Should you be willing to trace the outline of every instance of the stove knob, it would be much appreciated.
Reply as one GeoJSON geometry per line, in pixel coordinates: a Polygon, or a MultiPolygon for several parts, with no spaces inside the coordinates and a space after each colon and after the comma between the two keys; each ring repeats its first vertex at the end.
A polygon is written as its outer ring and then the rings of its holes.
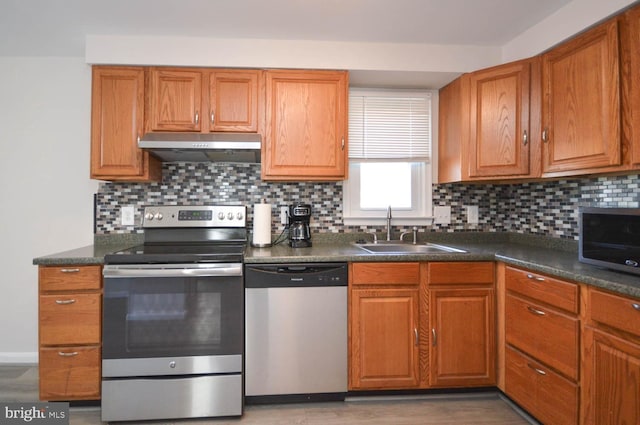
{"type": "Polygon", "coordinates": [[[238,220],[242,220],[243,219],[243,215],[242,212],[238,212],[236,216],[238,220]]]}
{"type": "Polygon", "coordinates": [[[227,218],[230,220],[233,220],[234,216],[232,212],[230,212],[227,214],[227,218]]]}
{"type": "Polygon", "coordinates": [[[220,220],[224,220],[225,216],[223,212],[219,212],[218,215],[218,219],[220,220]]]}
{"type": "Polygon", "coordinates": [[[155,216],[158,221],[161,221],[163,219],[163,215],[161,213],[157,213],[156,216],[155,216]]]}
{"type": "Polygon", "coordinates": [[[148,220],[153,220],[154,218],[154,214],[151,212],[150,212],[146,214],[145,217],[148,220]]]}

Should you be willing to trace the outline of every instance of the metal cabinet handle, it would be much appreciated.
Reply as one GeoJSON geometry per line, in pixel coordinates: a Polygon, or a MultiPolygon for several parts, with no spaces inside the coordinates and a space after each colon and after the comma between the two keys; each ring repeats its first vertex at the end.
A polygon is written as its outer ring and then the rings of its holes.
{"type": "Polygon", "coordinates": [[[341,150],[344,151],[345,147],[345,141],[344,137],[342,137],[341,146],[341,150]]]}
{"type": "Polygon", "coordinates": [[[543,142],[547,143],[549,140],[549,135],[548,128],[545,128],[542,133],[542,138],[543,142]]]}
{"type": "Polygon", "coordinates": [[[211,122],[211,124],[214,124],[215,122],[215,116],[213,111],[212,111],[210,116],[211,122]]]}
{"type": "Polygon", "coordinates": [[[78,268],[72,268],[70,269],[64,268],[60,270],[63,273],[76,273],[80,272],[80,269],[78,268]]]}
{"type": "Polygon", "coordinates": [[[541,375],[546,375],[546,373],[545,371],[538,368],[528,363],[527,366],[533,370],[537,373],[541,375]]]}
{"type": "Polygon", "coordinates": [[[436,346],[437,344],[437,339],[436,332],[435,328],[432,328],[432,346],[436,346]]]}
{"type": "Polygon", "coordinates": [[[75,303],[77,301],[74,299],[69,299],[65,300],[55,300],[56,304],[62,305],[66,305],[75,303]]]}
{"type": "Polygon", "coordinates": [[[528,134],[526,130],[524,130],[523,135],[523,145],[525,145],[526,146],[528,142],[528,134]]]}
{"type": "Polygon", "coordinates": [[[58,352],[58,355],[62,357],[70,357],[77,356],[78,354],[78,352],[67,352],[69,353],[63,352],[58,352]]]}
{"type": "Polygon", "coordinates": [[[195,124],[197,125],[199,122],[199,114],[197,111],[195,114],[195,124]]]}
{"type": "Polygon", "coordinates": [[[632,303],[631,305],[633,309],[638,310],[636,311],[640,311],[640,304],[638,303],[632,303]]]}
{"type": "Polygon", "coordinates": [[[527,278],[532,280],[541,281],[539,282],[545,281],[545,279],[541,277],[530,274],[527,274],[527,278]]]}
{"type": "Polygon", "coordinates": [[[530,306],[527,306],[527,309],[533,314],[541,316],[545,316],[546,314],[544,311],[534,308],[530,306]]]}
{"type": "Polygon", "coordinates": [[[414,334],[415,346],[419,346],[419,336],[417,328],[414,328],[414,334]]]}

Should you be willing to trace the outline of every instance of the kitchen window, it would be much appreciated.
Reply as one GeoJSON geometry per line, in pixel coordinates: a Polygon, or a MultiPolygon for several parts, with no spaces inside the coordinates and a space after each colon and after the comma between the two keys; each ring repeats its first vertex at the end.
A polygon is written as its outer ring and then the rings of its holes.
{"type": "Polygon", "coordinates": [[[349,225],[372,225],[385,223],[388,205],[392,207],[393,225],[422,225],[431,223],[432,185],[431,149],[432,129],[432,99],[436,94],[430,91],[403,91],[393,90],[351,89],[349,100],[349,179],[344,182],[344,224],[349,225]]]}

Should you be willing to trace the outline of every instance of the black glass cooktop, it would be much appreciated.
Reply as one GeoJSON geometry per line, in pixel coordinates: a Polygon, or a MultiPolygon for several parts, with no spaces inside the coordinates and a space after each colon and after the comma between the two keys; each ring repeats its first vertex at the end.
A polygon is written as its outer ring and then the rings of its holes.
{"type": "Polygon", "coordinates": [[[231,243],[221,243],[201,244],[150,244],[140,245],[125,249],[105,256],[105,264],[128,264],[181,263],[242,262],[245,248],[245,244],[231,243]]]}

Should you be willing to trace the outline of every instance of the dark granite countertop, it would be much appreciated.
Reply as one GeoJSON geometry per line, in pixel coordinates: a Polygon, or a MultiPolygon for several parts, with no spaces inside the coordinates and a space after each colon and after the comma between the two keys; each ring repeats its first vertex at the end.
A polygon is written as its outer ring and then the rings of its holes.
{"type": "MultiPolygon", "coordinates": [[[[371,254],[357,247],[353,242],[361,237],[357,235],[341,235],[315,237],[311,248],[291,248],[285,243],[267,248],[248,247],[245,257],[246,264],[298,262],[360,262],[385,261],[501,261],[507,264],[610,290],[635,297],[640,297],[640,276],[603,269],[579,262],[575,241],[563,241],[556,238],[535,237],[511,234],[453,234],[443,235],[427,234],[428,240],[468,251],[464,253],[410,254],[371,254]]],[[[136,245],[142,241],[141,234],[131,237],[101,238],[93,245],[33,259],[34,265],[79,265],[102,264],[105,254],[136,245]]]]}

